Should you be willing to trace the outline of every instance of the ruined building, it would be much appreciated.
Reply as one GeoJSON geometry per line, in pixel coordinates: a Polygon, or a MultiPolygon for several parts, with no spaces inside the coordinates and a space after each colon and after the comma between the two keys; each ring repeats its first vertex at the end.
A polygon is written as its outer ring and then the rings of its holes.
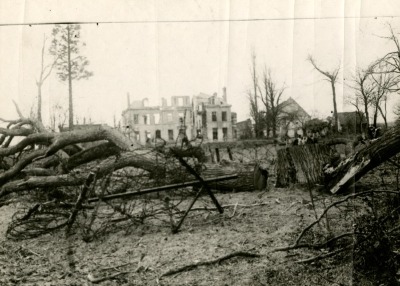
{"type": "Polygon", "coordinates": [[[223,97],[218,97],[216,93],[209,95],[202,93],[193,97],[191,102],[190,96],[172,96],[170,105],[167,104],[167,100],[163,98],[161,106],[148,106],[148,99],[130,102],[129,93],[128,96],[128,108],[122,112],[124,128],[124,132],[130,137],[143,144],[151,142],[156,138],[161,138],[169,142],[175,141],[179,134],[185,134],[191,140],[200,134],[205,141],[225,141],[234,139],[236,118],[236,114],[231,111],[231,106],[227,102],[226,88],[223,88],[223,97]]]}

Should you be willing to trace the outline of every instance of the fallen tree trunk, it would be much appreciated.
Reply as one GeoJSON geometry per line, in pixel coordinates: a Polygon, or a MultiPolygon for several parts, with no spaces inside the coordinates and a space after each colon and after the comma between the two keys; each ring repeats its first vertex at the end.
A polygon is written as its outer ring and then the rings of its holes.
{"type": "Polygon", "coordinates": [[[224,181],[220,181],[209,183],[209,185],[212,189],[224,192],[230,192],[235,191],[240,192],[255,191],[254,182],[254,164],[249,164],[233,165],[223,166],[215,164],[205,164],[205,169],[201,171],[201,176],[206,177],[204,178],[213,177],[226,176],[236,174],[238,175],[238,178],[230,180],[224,181]]]}
{"type": "Polygon", "coordinates": [[[346,189],[364,176],[368,172],[381,164],[400,152],[400,126],[397,126],[389,130],[381,137],[370,141],[365,145],[365,147],[353,155],[347,158],[336,167],[330,167],[325,170],[325,184],[327,189],[332,193],[336,193],[346,189]]]}

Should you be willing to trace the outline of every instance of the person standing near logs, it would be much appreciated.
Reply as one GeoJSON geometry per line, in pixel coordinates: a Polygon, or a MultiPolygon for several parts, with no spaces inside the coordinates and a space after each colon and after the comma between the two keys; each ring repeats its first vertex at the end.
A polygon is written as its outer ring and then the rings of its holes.
{"type": "Polygon", "coordinates": [[[254,171],[254,186],[256,190],[264,190],[267,188],[268,178],[269,174],[267,168],[266,168],[259,163],[258,162],[255,166],[254,171]]]}

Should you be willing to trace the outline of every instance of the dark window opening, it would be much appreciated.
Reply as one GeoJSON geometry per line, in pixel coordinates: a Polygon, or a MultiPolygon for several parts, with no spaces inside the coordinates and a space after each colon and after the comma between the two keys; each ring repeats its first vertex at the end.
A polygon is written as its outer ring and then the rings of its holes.
{"type": "Polygon", "coordinates": [[[218,128],[213,128],[213,140],[218,140],[218,128]]]}
{"type": "Polygon", "coordinates": [[[169,141],[173,141],[174,139],[173,130],[169,129],[171,130],[168,130],[168,139],[169,141]]]}
{"type": "Polygon", "coordinates": [[[227,121],[227,113],[228,112],[224,111],[222,113],[222,121],[227,121]]]}
{"type": "Polygon", "coordinates": [[[228,136],[228,128],[224,128],[222,129],[223,133],[223,137],[225,141],[226,140],[228,136]]]}
{"type": "Polygon", "coordinates": [[[217,121],[217,114],[214,110],[214,112],[212,112],[212,121],[215,121],[213,122],[217,121]]]}
{"type": "Polygon", "coordinates": [[[139,124],[139,116],[140,115],[136,114],[134,116],[134,124],[139,124]]]}

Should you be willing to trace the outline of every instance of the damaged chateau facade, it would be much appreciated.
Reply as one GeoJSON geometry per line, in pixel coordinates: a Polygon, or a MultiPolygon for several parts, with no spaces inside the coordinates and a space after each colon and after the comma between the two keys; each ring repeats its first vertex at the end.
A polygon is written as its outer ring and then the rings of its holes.
{"type": "Polygon", "coordinates": [[[205,141],[228,141],[236,138],[236,113],[231,112],[231,106],[227,101],[227,97],[226,88],[223,88],[223,96],[218,98],[217,93],[210,95],[201,93],[190,98],[190,96],[172,96],[170,105],[169,106],[166,99],[162,98],[161,106],[148,106],[148,100],[146,99],[131,102],[128,93],[127,104],[127,109],[122,112],[123,125],[125,126],[124,132],[131,138],[142,144],[149,142],[157,138],[161,138],[169,142],[175,141],[180,133],[185,133],[188,138],[192,139],[199,135],[201,135],[205,141]]]}

